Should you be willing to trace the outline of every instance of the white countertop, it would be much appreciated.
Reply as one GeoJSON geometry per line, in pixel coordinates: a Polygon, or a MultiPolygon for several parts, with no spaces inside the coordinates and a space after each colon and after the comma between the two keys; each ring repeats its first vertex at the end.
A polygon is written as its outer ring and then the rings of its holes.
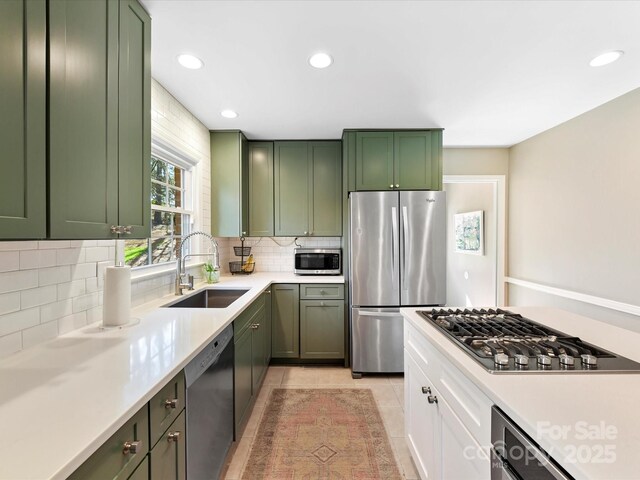
{"type": "Polygon", "coordinates": [[[0,480],[38,479],[64,479],[76,469],[176,374],[263,291],[272,283],[344,283],[343,276],[297,276],[291,273],[257,273],[247,276],[223,276],[218,284],[210,285],[202,284],[198,288],[250,288],[248,292],[225,309],[158,308],[176,299],[173,294],[135,308],[131,313],[141,321],[131,327],[103,330],[97,323],[21,352],[0,361],[0,425],[3,433],[0,439],[0,480]]]}
{"type": "MultiPolygon", "coordinates": [[[[630,480],[640,478],[640,374],[490,374],[446,336],[416,313],[416,309],[401,309],[405,318],[418,329],[524,431],[531,437],[576,479],[630,480]],[[565,434],[548,429],[553,425],[566,427],[565,434]],[[584,431],[593,432],[597,438],[587,439],[584,431]],[[607,457],[614,454],[613,462],[607,462],[607,457]]],[[[554,308],[532,307],[505,307],[507,309],[611,351],[640,362],[640,334],[554,308]]]]}

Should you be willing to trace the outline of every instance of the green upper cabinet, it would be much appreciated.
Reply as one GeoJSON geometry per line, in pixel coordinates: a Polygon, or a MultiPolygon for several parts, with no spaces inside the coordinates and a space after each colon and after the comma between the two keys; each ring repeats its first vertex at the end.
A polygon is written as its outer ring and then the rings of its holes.
{"type": "Polygon", "coordinates": [[[442,186],[442,130],[408,130],[406,131],[358,131],[355,135],[355,149],[349,149],[349,162],[355,162],[355,190],[440,190],[442,186]]]}
{"type": "Polygon", "coordinates": [[[29,1],[25,0],[7,0],[0,3],[0,102],[3,112],[0,118],[0,143],[2,150],[0,157],[0,239],[42,238],[46,236],[46,56],[46,8],[44,0],[29,1]]]}
{"type": "Polygon", "coordinates": [[[249,142],[249,158],[248,163],[249,187],[248,192],[249,236],[274,236],[274,175],[273,142],[249,142]]]}
{"type": "Polygon", "coordinates": [[[342,178],[341,145],[339,141],[285,141],[274,143],[275,227],[275,236],[340,236],[342,232],[342,178]]]}
{"type": "Polygon", "coordinates": [[[241,131],[211,131],[211,177],[212,181],[211,196],[211,212],[212,218],[211,231],[214,236],[229,237],[248,236],[249,177],[248,172],[249,154],[248,141],[241,131]]]}
{"type": "Polygon", "coordinates": [[[128,237],[139,238],[146,238],[150,236],[150,171],[151,145],[151,72],[150,68],[151,20],[146,11],[134,0],[121,0],[120,6],[119,53],[119,99],[118,126],[119,130],[118,173],[118,206],[119,224],[131,228],[128,237]]]}
{"type": "Polygon", "coordinates": [[[149,162],[150,157],[150,18],[137,2],[130,0],[98,0],[87,2],[64,0],[49,0],[49,238],[118,238],[118,226],[127,227],[127,237],[147,238],[150,234],[149,162]]]}

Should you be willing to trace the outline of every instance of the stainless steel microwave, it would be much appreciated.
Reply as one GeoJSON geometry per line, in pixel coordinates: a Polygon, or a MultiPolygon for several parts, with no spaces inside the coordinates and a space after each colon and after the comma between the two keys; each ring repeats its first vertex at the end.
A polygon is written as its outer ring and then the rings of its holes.
{"type": "Polygon", "coordinates": [[[341,249],[331,248],[332,249],[296,248],[294,251],[294,273],[300,275],[340,275],[341,271],[342,263],[341,259],[342,255],[341,249]]]}

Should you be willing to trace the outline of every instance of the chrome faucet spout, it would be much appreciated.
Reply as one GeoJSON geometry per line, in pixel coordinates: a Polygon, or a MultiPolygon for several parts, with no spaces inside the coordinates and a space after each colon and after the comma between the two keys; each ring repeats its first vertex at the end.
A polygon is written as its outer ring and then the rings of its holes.
{"type": "Polygon", "coordinates": [[[183,289],[193,289],[193,276],[189,275],[186,275],[186,260],[188,257],[199,256],[213,256],[213,268],[220,269],[218,243],[214,237],[202,231],[197,231],[188,235],[183,238],[179,249],[176,265],[176,272],[175,295],[183,295],[183,289]],[[191,254],[183,255],[184,246],[192,237],[197,235],[201,235],[209,239],[211,243],[211,254],[191,254]]]}

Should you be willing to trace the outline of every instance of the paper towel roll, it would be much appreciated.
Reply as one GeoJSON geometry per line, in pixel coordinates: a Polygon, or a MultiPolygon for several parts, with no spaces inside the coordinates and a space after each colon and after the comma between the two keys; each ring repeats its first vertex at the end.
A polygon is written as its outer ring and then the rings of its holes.
{"type": "Polygon", "coordinates": [[[105,271],[104,280],[103,307],[103,326],[119,326],[127,324],[130,320],[131,300],[131,271],[129,266],[117,266],[115,267],[107,267],[105,271]]]}

